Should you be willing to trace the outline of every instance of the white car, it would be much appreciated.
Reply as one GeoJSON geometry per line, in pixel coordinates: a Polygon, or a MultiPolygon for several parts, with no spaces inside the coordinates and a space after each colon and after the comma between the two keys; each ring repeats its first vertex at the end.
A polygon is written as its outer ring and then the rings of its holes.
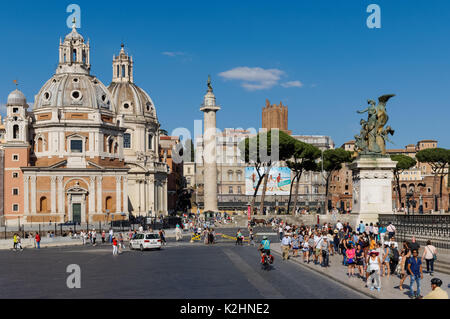
{"type": "Polygon", "coordinates": [[[133,239],[131,239],[130,244],[130,249],[139,249],[142,251],[146,249],[161,249],[162,244],[161,241],[159,234],[155,233],[137,233],[133,239]]]}

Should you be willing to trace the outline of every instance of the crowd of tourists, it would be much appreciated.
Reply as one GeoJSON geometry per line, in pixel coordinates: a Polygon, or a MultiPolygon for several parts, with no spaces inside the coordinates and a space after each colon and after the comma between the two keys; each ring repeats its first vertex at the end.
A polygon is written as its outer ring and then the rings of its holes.
{"type": "Polygon", "coordinates": [[[289,224],[279,220],[272,220],[272,228],[277,231],[281,242],[282,257],[284,261],[292,257],[302,259],[304,263],[311,263],[323,267],[330,267],[330,256],[341,255],[340,267],[345,267],[347,278],[359,278],[369,290],[381,291],[381,277],[387,277],[392,282],[399,280],[397,287],[400,291],[404,290],[404,283],[408,276],[410,280],[409,293],[410,298],[424,298],[421,294],[421,281],[424,277],[423,272],[428,273],[432,282],[434,298],[437,295],[448,299],[448,294],[440,288],[442,281],[437,278],[432,278],[434,270],[434,263],[437,258],[437,249],[429,240],[423,248],[423,253],[419,255],[420,246],[414,237],[409,241],[398,243],[395,236],[396,230],[395,226],[391,223],[387,225],[360,222],[355,230],[347,223],[338,222],[334,225],[327,223],[320,225],[310,226],[289,224]],[[426,272],[424,269],[426,263],[426,272]]]}

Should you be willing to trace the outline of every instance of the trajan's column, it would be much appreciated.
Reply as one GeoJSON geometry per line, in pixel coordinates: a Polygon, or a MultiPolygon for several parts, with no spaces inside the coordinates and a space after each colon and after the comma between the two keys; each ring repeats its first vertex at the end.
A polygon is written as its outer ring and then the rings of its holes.
{"type": "Polygon", "coordinates": [[[200,111],[204,112],[204,131],[203,138],[204,146],[203,151],[204,177],[204,210],[209,211],[218,212],[217,183],[217,171],[216,148],[216,112],[220,110],[220,106],[216,105],[216,100],[211,83],[210,77],[208,77],[208,91],[204,98],[204,102],[200,110],[200,111]]]}

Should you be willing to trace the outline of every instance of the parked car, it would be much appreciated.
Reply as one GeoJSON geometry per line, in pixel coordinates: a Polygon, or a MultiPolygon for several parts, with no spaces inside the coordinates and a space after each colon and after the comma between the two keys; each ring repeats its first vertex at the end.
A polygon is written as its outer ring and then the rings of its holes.
{"type": "Polygon", "coordinates": [[[129,246],[131,250],[134,249],[139,249],[142,251],[148,249],[156,249],[160,250],[162,245],[161,240],[159,234],[155,233],[150,233],[144,232],[146,233],[137,233],[133,239],[130,242],[129,246]]]}

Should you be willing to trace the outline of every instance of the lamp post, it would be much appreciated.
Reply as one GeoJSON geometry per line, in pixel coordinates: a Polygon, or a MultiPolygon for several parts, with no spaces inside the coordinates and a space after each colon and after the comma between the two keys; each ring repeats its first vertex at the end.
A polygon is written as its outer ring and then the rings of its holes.
{"type": "MultiPolygon", "coordinates": [[[[324,187],[324,184],[326,188],[326,186],[324,170],[323,163],[323,156],[324,150],[322,147],[321,152],[321,172],[322,182],[321,186],[324,187]]],[[[326,210],[325,210],[327,198],[326,199],[327,190],[325,190],[325,193],[323,197],[322,198],[322,205],[321,205],[324,212],[326,212],[326,210]]]]}

